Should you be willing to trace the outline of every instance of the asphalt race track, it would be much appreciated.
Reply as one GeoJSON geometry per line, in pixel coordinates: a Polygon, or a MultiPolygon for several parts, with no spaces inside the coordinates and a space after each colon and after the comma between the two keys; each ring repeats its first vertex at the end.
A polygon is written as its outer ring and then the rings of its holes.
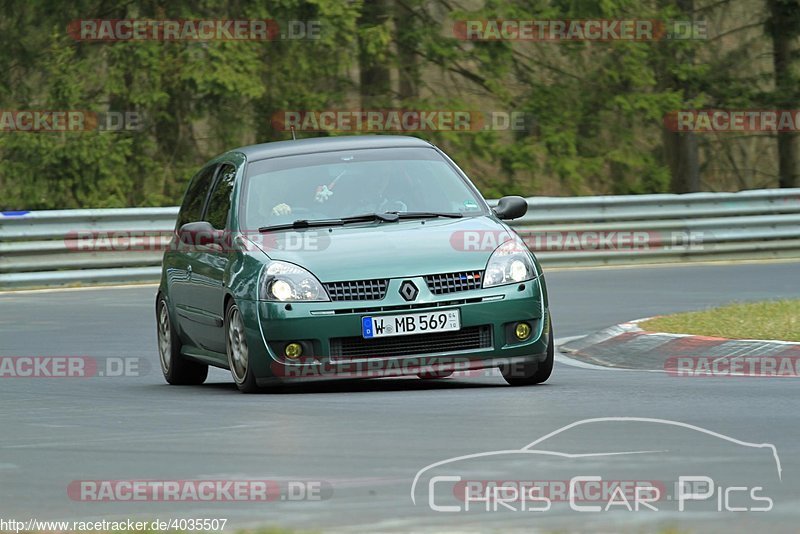
{"type": "MultiPolygon", "coordinates": [[[[671,527],[702,531],[795,531],[800,523],[800,391],[794,378],[678,378],[661,373],[579,368],[557,360],[553,378],[542,387],[508,388],[500,376],[483,374],[434,382],[412,379],[390,379],[303,386],[272,395],[239,395],[227,372],[213,369],[204,387],[171,387],[164,383],[158,366],[153,309],[155,286],[0,294],[0,356],[80,356],[141,359],[140,376],[77,378],[0,378],[0,517],[23,519],[227,518],[233,527],[274,526],[303,530],[393,531],[581,529],[587,531],[650,531],[671,527]],[[716,512],[703,509],[680,513],[666,503],[660,511],[579,513],[564,505],[539,513],[507,511],[457,513],[432,511],[424,498],[411,502],[411,484],[418,471],[439,460],[480,452],[518,449],[546,434],[583,419],[623,416],[684,422],[747,442],[775,444],[783,471],[770,512],[716,512]],[[325,498],[268,502],[84,502],[67,491],[71,482],[85,480],[132,480],[245,479],[324,482],[325,498]]],[[[800,262],[553,271],[547,274],[557,339],[580,335],[626,320],[730,302],[800,296],[800,262]]],[[[658,432],[658,449],[673,451],[673,461],[699,469],[708,456],[752,486],[775,473],[747,465],[735,454],[730,457],[687,443],[684,432],[658,432]]],[[[563,446],[631,450],[651,431],[631,423],[624,431],[610,422],[564,440],[563,446]]],[[[641,464],[654,480],[668,480],[667,463],[641,464]]],[[[464,473],[476,479],[498,477],[487,464],[464,473]]],[[[645,462],[645,454],[627,461],[645,462]]]]}

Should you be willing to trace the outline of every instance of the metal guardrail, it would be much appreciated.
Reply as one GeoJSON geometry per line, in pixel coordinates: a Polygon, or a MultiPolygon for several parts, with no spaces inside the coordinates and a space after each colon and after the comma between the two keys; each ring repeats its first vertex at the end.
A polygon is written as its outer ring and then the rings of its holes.
{"type": "MultiPolygon", "coordinates": [[[[800,189],[775,189],[724,193],[697,193],[678,195],[597,196],[568,198],[530,197],[528,214],[512,223],[545,266],[578,266],[774,258],[800,258],[800,189]]],[[[157,208],[76,210],[0,213],[0,288],[21,288],[60,285],[80,285],[152,281],[158,280],[163,248],[174,225],[178,208],[157,208]],[[114,236],[131,235],[147,244],[142,251],[118,250],[114,236]],[[86,250],[78,237],[89,232],[98,232],[102,239],[86,250]],[[110,238],[104,246],[102,235],[110,238]]]]}

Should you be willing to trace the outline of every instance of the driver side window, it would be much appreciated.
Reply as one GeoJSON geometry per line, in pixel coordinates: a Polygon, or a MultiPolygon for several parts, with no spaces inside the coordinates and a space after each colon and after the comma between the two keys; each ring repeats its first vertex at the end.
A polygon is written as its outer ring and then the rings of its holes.
{"type": "Polygon", "coordinates": [[[236,172],[236,167],[226,164],[221,168],[213,190],[210,195],[206,212],[205,220],[211,224],[216,230],[222,230],[226,228],[231,206],[231,196],[233,189],[236,172]]]}
{"type": "Polygon", "coordinates": [[[193,178],[185,195],[183,203],[180,209],[176,228],[179,229],[186,223],[200,221],[202,217],[202,211],[204,203],[211,185],[211,182],[215,173],[216,165],[212,165],[203,169],[193,178]]]}

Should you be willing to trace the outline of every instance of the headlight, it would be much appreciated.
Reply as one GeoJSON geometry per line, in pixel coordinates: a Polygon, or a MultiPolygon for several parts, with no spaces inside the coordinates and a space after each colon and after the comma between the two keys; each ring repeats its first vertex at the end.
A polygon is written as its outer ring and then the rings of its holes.
{"type": "Polygon", "coordinates": [[[303,268],[293,264],[281,261],[272,261],[262,272],[260,286],[261,300],[288,302],[295,301],[326,301],[330,300],[323,286],[310,272],[303,268]]]}
{"type": "Polygon", "coordinates": [[[483,283],[484,288],[526,281],[536,277],[536,271],[529,251],[523,243],[517,240],[510,240],[500,245],[492,254],[486,266],[483,283]]]}

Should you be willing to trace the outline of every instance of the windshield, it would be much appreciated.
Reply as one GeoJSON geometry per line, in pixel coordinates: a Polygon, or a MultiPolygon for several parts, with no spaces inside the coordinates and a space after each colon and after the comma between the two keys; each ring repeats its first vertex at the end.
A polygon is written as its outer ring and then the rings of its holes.
{"type": "Polygon", "coordinates": [[[484,202],[446,160],[436,150],[425,148],[392,148],[388,149],[368,149],[288,156],[249,163],[243,204],[245,228],[249,229],[286,224],[298,220],[336,219],[369,213],[397,212],[402,213],[460,213],[466,216],[485,214],[484,202]]]}

